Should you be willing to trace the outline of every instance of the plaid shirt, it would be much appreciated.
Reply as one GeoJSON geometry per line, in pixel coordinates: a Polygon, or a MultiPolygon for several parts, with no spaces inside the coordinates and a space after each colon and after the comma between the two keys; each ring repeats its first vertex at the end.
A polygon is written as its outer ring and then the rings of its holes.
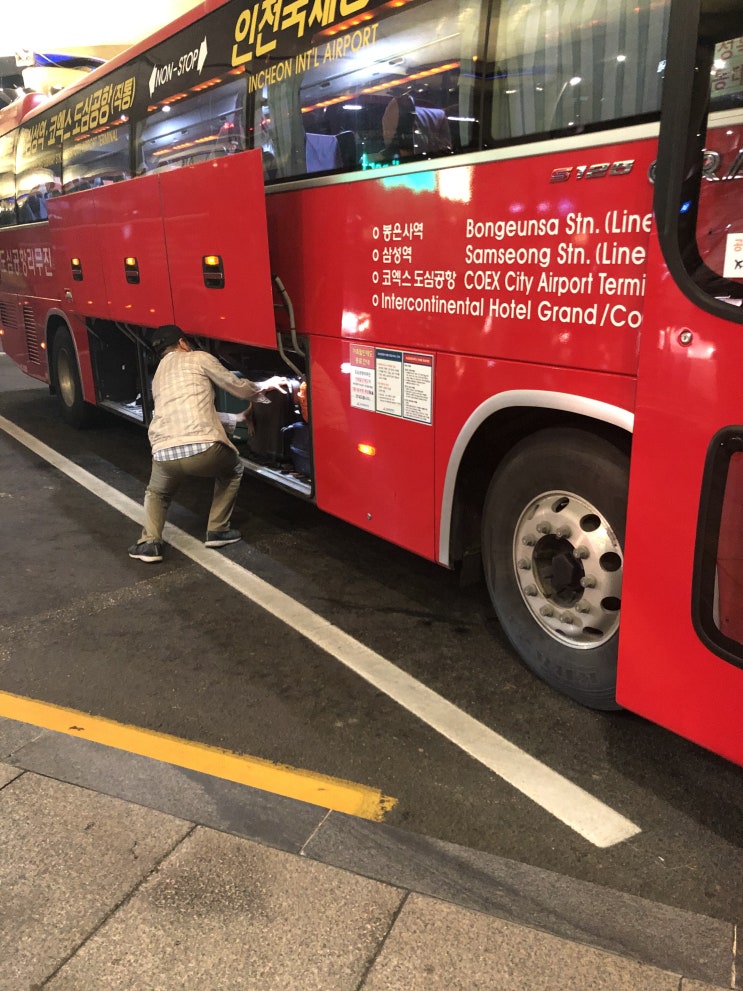
{"type": "Polygon", "coordinates": [[[153,455],[153,459],[158,462],[178,460],[184,458],[196,455],[209,449],[213,445],[207,442],[202,443],[186,444],[164,449],[157,452],[153,455]]]}
{"type": "MultiPolygon", "coordinates": [[[[232,447],[220,416],[215,407],[215,387],[247,402],[261,389],[247,379],[240,379],[224,368],[216,358],[207,352],[174,350],[165,354],[156,371],[153,381],[154,416],[148,430],[154,460],[170,460],[181,457],[198,452],[197,448],[203,451],[215,443],[222,443],[232,447]]],[[[234,428],[234,414],[231,422],[234,428]]]]}
{"type": "MultiPolygon", "coordinates": [[[[207,442],[180,445],[158,451],[157,453],[153,455],[153,459],[159,462],[176,460],[197,455],[209,449],[213,445],[207,442]]],[[[233,434],[237,424],[236,415],[228,413],[219,412],[218,415],[220,420],[225,427],[229,435],[233,434]]]]}

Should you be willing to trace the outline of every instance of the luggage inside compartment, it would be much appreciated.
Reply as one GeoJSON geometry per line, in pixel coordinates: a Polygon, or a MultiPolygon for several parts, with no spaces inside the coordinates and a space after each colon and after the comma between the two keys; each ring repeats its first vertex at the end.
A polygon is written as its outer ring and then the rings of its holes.
{"type": "Polygon", "coordinates": [[[284,429],[294,423],[301,417],[294,397],[298,384],[290,380],[290,389],[288,393],[272,390],[254,399],[251,405],[244,444],[250,458],[261,463],[282,468],[291,464],[291,458],[284,429]]]}
{"type": "Polygon", "coordinates": [[[288,440],[288,451],[294,470],[301,476],[309,477],[311,473],[311,462],[310,447],[309,426],[302,418],[282,428],[282,433],[285,444],[288,440]]]}
{"type": "MultiPolygon", "coordinates": [[[[306,384],[298,378],[288,378],[289,390],[286,394],[278,390],[272,390],[256,398],[250,403],[246,422],[238,426],[232,438],[244,460],[263,468],[284,475],[292,475],[307,483],[312,475],[309,426],[303,417],[307,411],[306,384]]],[[[242,412],[246,407],[246,403],[219,389],[217,405],[220,410],[227,412],[242,412]]],[[[250,378],[258,383],[269,375],[255,374],[250,378]]]]}

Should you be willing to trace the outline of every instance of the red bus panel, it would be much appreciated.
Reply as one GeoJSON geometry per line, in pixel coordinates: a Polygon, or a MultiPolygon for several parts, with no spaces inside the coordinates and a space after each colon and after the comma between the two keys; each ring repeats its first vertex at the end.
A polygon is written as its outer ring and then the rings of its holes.
{"type": "Polygon", "coordinates": [[[55,248],[55,267],[61,279],[62,299],[71,289],[74,303],[72,310],[83,314],[151,327],[174,322],[161,209],[158,176],[149,176],[49,200],[50,233],[53,243],[58,244],[57,229],[61,227],[61,247],[55,248]],[[71,261],[74,257],[79,260],[83,277],[81,282],[72,282],[71,261]],[[135,260],[130,267],[126,263],[127,258],[135,260]],[[103,305],[103,293],[107,298],[107,307],[103,305]]]}
{"type": "Polygon", "coordinates": [[[104,261],[98,215],[96,191],[90,190],[78,194],[51,198],[47,202],[55,284],[58,297],[66,309],[82,317],[88,316],[102,318],[109,318],[109,296],[104,275],[104,261]],[[77,263],[77,280],[73,276],[73,260],[77,263]]]}
{"type": "Polygon", "coordinates": [[[110,319],[153,327],[174,321],[163,226],[158,176],[146,176],[121,184],[117,183],[102,187],[94,193],[99,225],[98,240],[95,247],[102,254],[105,278],[109,294],[110,319]],[[136,267],[129,277],[139,276],[137,282],[127,282],[126,258],[135,259],[136,267]]]}
{"type": "MultiPolygon", "coordinates": [[[[164,173],[159,176],[173,298],[175,321],[189,333],[276,348],[275,320],[269,263],[261,151],[230,156],[164,173]],[[220,256],[224,285],[210,288],[204,282],[203,259],[208,256],[220,256]]],[[[282,235],[291,239],[293,232],[289,227],[282,235]]]]}
{"type": "Polygon", "coordinates": [[[433,559],[434,473],[434,432],[430,423],[415,421],[412,415],[424,417],[431,412],[434,357],[365,346],[361,355],[354,355],[348,342],[318,337],[312,344],[313,445],[317,502],[321,508],[420,555],[433,559]],[[363,385],[373,377],[377,380],[368,388],[382,391],[391,412],[386,414],[363,408],[370,394],[363,385]],[[426,396],[414,411],[404,402],[403,391],[406,379],[421,383],[426,396]],[[381,383],[381,375],[386,375],[386,386],[381,383]],[[432,385],[429,399],[428,382],[432,385]]]}
{"type": "Polygon", "coordinates": [[[641,325],[652,190],[647,174],[654,155],[654,143],[639,141],[602,147],[599,154],[618,174],[573,184],[551,179],[568,162],[580,160],[556,154],[521,159],[516,175],[511,161],[428,170],[311,190],[268,195],[272,262],[297,304],[297,325],[371,342],[390,341],[403,348],[458,352],[623,374],[636,373],[638,329],[641,325]]]}
{"type": "MultiPolygon", "coordinates": [[[[740,701],[743,691],[743,669],[713,652],[701,640],[693,618],[695,543],[705,465],[712,440],[722,428],[743,422],[743,407],[739,383],[743,357],[743,329],[701,311],[664,275],[664,265],[655,237],[651,240],[648,280],[664,289],[646,296],[632,453],[620,637],[617,699],[622,705],[734,761],[743,764],[740,701]]],[[[721,562],[726,571],[732,565],[727,551],[721,562]]],[[[727,607],[728,591],[721,606],[727,607]]]]}

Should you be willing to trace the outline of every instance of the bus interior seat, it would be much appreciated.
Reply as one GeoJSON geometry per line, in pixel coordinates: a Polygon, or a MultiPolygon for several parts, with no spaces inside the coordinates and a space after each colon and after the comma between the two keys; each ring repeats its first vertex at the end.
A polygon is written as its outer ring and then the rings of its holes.
{"type": "Polygon", "coordinates": [[[416,106],[412,97],[407,94],[402,96],[392,98],[385,109],[382,119],[383,136],[385,149],[402,155],[425,154],[443,154],[452,152],[452,141],[448,118],[444,109],[416,106]]]}
{"type": "Polygon", "coordinates": [[[20,223],[33,223],[38,222],[47,218],[47,214],[46,207],[44,202],[37,193],[30,193],[26,198],[20,210],[20,223]]]}
{"type": "Polygon", "coordinates": [[[342,168],[343,164],[340,146],[336,135],[331,135],[309,132],[305,135],[306,169],[308,173],[338,169],[342,168]]]}
{"type": "Polygon", "coordinates": [[[344,170],[352,170],[358,167],[359,163],[359,158],[357,148],[356,136],[352,130],[346,130],[338,133],[336,136],[339,147],[344,170]]]}

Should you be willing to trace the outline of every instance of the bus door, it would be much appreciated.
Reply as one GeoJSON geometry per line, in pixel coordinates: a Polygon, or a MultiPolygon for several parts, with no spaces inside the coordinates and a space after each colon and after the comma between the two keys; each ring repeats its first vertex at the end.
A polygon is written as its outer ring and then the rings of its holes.
{"type": "Polygon", "coordinates": [[[657,235],[651,244],[641,344],[629,495],[617,696],[619,703],[737,762],[743,764],[743,735],[739,729],[743,702],[743,283],[743,13],[738,0],[674,0],[664,83],[664,102],[657,164],[654,171],[657,235]]]}
{"type": "MultiPolygon", "coordinates": [[[[268,249],[268,241],[261,150],[256,150],[227,156],[159,174],[175,321],[191,333],[276,349],[276,330],[268,249]]],[[[290,229],[283,234],[289,239],[294,235],[290,229]]]]}

